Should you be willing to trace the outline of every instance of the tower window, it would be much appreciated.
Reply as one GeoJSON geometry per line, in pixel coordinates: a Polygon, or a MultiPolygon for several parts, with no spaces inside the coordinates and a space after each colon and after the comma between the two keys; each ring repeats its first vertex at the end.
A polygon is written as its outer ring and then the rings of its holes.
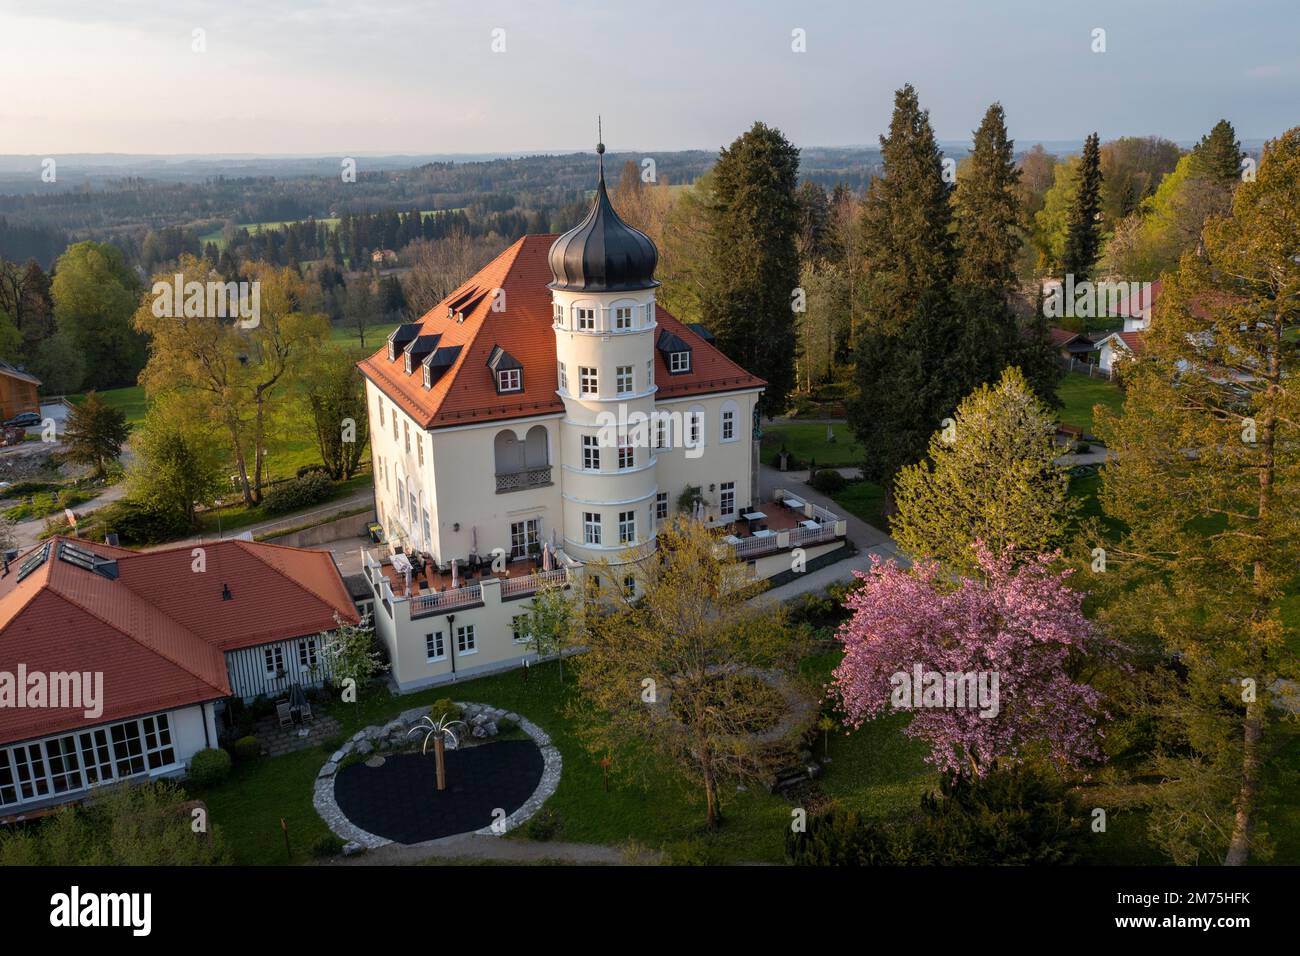
{"type": "Polygon", "coordinates": [[[597,545],[601,544],[601,519],[599,513],[583,513],[584,535],[584,543],[591,545],[597,545]]]}
{"type": "Polygon", "coordinates": [[[595,316],[594,309],[588,308],[576,308],[577,326],[578,330],[594,330],[595,326],[595,316]]]}
{"type": "Polygon", "coordinates": [[[558,362],[558,378],[560,390],[567,391],[568,387],[566,366],[564,362],[558,362]]]}
{"type": "Polygon", "coordinates": [[[633,320],[633,309],[629,305],[615,308],[615,319],[614,326],[616,330],[628,330],[632,328],[633,320]]]}
{"type": "Polygon", "coordinates": [[[634,467],[635,461],[634,449],[630,438],[625,437],[621,439],[618,449],[618,469],[625,470],[634,467]]]}
{"type": "Polygon", "coordinates": [[[636,535],[635,511],[619,512],[619,540],[621,544],[635,543],[636,535]]]}
{"type": "Polygon", "coordinates": [[[589,470],[599,470],[600,466],[600,457],[599,440],[597,436],[588,435],[584,435],[582,440],[583,446],[583,468],[589,470]]]}
{"type": "Polygon", "coordinates": [[[618,366],[616,369],[616,388],[617,394],[621,395],[630,394],[633,390],[633,367],[629,365],[627,366],[618,366]]]}
{"type": "Polygon", "coordinates": [[[580,395],[593,395],[597,394],[598,388],[598,376],[597,369],[593,367],[579,367],[580,387],[580,395]]]}
{"type": "Polygon", "coordinates": [[[564,321],[564,307],[558,303],[553,306],[554,324],[558,326],[562,326],[564,321]]]}

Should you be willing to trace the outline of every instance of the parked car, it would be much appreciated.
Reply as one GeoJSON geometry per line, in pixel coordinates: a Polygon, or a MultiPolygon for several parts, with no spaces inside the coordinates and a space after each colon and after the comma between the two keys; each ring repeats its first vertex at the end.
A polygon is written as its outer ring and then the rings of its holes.
{"type": "Polygon", "coordinates": [[[29,411],[21,413],[3,423],[3,427],[19,427],[26,428],[38,426],[41,422],[41,418],[38,413],[29,411]]]}

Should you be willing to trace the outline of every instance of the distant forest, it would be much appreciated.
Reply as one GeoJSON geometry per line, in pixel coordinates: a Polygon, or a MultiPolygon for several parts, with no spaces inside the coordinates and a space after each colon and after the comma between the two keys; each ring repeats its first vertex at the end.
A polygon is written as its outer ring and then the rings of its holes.
{"type": "MultiPolygon", "coordinates": [[[[137,263],[148,269],[154,258],[144,248],[151,233],[174,255],[178,249],[197,252],[216,234],[230,240],[239,225],[337,219],[360,214],[391,219],[387,214],[440,211],[458,214],[456,225],[469,234],[497,234],[507,238],[569,226],[594,184],[595,158],[592,152],[470,162],[436,162],[409,169],[368,170],[366,158],[358,159],[356,182],[344,182],[341,174],[239,177],[213,176],[181,183],[137,175],[89,178],[66,161],[58,167],[59,178],[76,185],[42,184],[36,172],[23,178],[10,171],[0,178],[0,257],[19,262],[33,257],[46,269],[69,243],[86,239],[115,242],[137,263]]],[[[810,148],[801,153],[801,176],[829,188],[839,184],[860,192],[879,167],[879,150],[810,148]]],[[[688,151],[641,154],[612,152],[605,157],[611,185],[615,185],[625,162],[631,161],[641,170],[646,159],[653,159],[655,181],[665,184],[691,184],[714,165],[716,152],[688,151]]],[[[286,169],[299,169],[301,164],[285,159],[286,169]]]]}

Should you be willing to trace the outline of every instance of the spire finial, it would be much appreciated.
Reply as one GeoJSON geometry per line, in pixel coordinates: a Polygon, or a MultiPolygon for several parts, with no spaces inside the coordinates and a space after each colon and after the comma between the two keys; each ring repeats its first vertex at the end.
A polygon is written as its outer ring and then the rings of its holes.
{"type": "Polygon", "coordinates": [[[600,182],[603,184],[604,180],[603,159],[603,155],[605,151],[605,146],[603,142],[603,136],[601,118],[598,113],[598,142],[596,148],[598,156],[600,182]]]}

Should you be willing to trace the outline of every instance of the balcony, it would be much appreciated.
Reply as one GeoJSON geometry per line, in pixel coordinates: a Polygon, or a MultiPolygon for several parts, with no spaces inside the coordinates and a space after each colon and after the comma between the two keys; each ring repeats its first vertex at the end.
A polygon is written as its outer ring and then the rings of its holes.
{"type": "Polygon", "coordinates": [[[546,465],[515,471],[496,473],[496,493],[500,494],[531,489],[551,485],[551,465],[546,465]]]}

